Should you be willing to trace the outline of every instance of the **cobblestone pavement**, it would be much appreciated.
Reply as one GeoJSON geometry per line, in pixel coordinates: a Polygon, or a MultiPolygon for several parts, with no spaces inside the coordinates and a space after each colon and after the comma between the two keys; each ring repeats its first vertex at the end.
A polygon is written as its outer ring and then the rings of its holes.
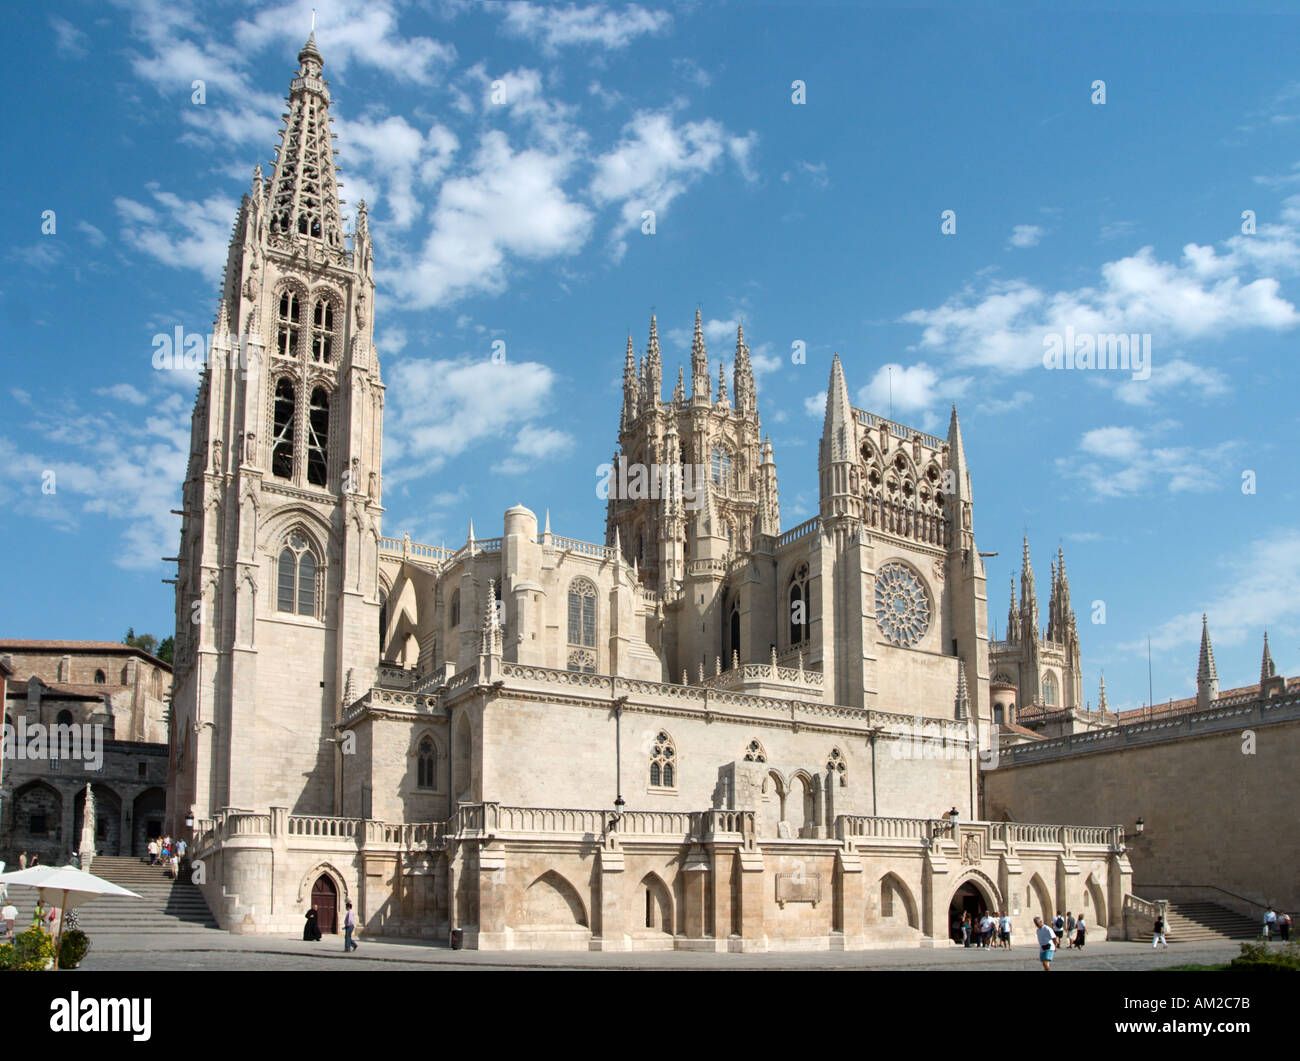
{"type": "MultiPolygon", "coordinates": [[[[717,954],[681,951],[650,953],[453,951],[444,946],[364,939],[358,952],[344,954],[341,935],[312,944],[295,938],[234,936],[214,931],[202,933],[190,932],[172,937],[160,934],[141,937],[100,935],[81,967],[91,971],[150,970],[334,970],[350,968],[382,970],[426,969],[645,970],[847,970],[851,969],[1037,971],[1037,948],[1025,944],[1008,951],[982,951],[951,946],[844,952],[813,951],[760,954],[717,954]]],[[[1154,970],[1182,964],[1225,963],[1240,952],[1238,942],[1172,944],[1168,950],[1153,951],[1148,944],[1116,941],[1090,943],[1083,953],[1061,952],[1055,962],[1055,971],[1154,970]]]]}

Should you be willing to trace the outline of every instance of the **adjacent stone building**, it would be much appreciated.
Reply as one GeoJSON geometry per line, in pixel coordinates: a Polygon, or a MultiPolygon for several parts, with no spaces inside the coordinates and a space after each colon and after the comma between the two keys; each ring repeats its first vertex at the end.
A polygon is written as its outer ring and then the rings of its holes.
{"type": "Polygon", "coordinates": [[[66,863],[80,845],[86,784],[93,784],[96,852],[109,855],[143,854],[149,838],[167,831],[168,735],[167,699],[171,690],[171,667],[140,649],[113,642],[38,640],[0,640],[0,655],[12,671],[4,699],[6,747],[0,786],[0,858],[15,866],[23,850],[49,864],[66,863]]]}

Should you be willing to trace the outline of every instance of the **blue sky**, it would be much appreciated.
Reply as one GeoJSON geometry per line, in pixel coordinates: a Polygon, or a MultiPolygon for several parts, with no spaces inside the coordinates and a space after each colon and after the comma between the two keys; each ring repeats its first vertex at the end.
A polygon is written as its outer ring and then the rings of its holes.
{"type": "Polygon", "coordinates": [[[153,1],[48,4],[4,12],[7,191],[0,204],[10,247],[0,255],[5,377],[0,390],[0,522],[7,574],[0,629],[7,637],[118,638],[126,627],[168,633],[178,505],[196,377],[152,368],[154,335],[210,330],[230,226],[255,164],[269,164],[295,56],[317,8],[317,37],[332,85],[345,199],[370,202],[379,284],[376,332],[386,380],[385,532],[437,543],[498,533],[503,509],[518,501],[550,514],[555,532],[600,541],[604,523],[595,470],[614,450],[626,332],[643,351],[651,309],[661,320],[668,386],[688,349],[693,311],[703,310],[711,354],[729,361],[741,320],[760,374],[759,409],[776,450],[785,528],[816,514],[816,440],[832,351],[842,356],[855,405],[889,415],[907,424],[941,434],[957,401],[974,478],[976,539],[989,558],[990,619],[1001,634],[1022,534],[1029,533],[1045,612],[1049,561],[1063,544],[1083,643],[1086,697],[1104,668],[1112,708],[1146,700],[1146,636],[1151,635],[1156,701],[1193,692],[1200,613],[1208,611],[1223,687],[1256,681],[1264,626],[1281,671],[1300,672],[1300,539],[1296,452],[1297,337],[1300,333],[1300,90],[1292,49],[1300,18],[1261,6],[1147,5],[1141,14],[1044,7],[711,4],[652,6],[363,2],[207,3],[187,12],[153,1]],[[1114,371],[1046,371],[1043,337],[1065,330],[1150,334],[1151,379],[1114,371]],[[491,364],[493,341],[506,342],[506,365],[491,364]],[[943,211],[956,211],[956,234],[941,233],[943,211]],[[655,233],[641,233],[642,210],[655,210],[655,233]],[[793,342],[806,343],[807,364],[791,363],[793,342]]]}

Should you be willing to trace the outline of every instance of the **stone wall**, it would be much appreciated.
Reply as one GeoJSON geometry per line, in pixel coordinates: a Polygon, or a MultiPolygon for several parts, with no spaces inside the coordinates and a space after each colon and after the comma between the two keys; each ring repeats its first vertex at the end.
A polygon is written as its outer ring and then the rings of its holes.
{"type": "MultiPolygon", "coordinates": [[[[1257,704],[1077,736],[1068,747],[1062,742],[1059,752],[1035,746],[1003,758],[1000,767],[983,775],[985,817],[1065,823],[1112,821],[1125,824],[1136,894],[1147,899],[1211,898],[1218,889],[1255,904],[1273,904],[1279,909],[1300,909],[1300,879],[1296,875],[1296,763],[1300,757],[1300,704],[1278,700],[1257,704]],[[1142,836],[1134,835],[1137,818],[1145,820],[1142,836]]],[[[1232,895],[1219,894],[1216,901],[1236,907],[1232,895]]]]}

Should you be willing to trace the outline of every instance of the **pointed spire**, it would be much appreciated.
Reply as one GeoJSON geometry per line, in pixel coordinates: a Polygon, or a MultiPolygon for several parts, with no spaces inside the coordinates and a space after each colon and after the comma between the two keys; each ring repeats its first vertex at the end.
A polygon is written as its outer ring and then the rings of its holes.
{"type": "Polygon", "coordinates": [[[723,405],[729,405],[725,373],[725,364],[720,360],[719,364],[717,398],[717,403],[723,405]]]}
{"type": "Polygon", "coordinates": [[[623,385],[623,407],[621,425],[624,430],[636,419],[640,400],[640,385],[637,372],[636,357],[631,334],[629,333],[626,346],[623,385]]]}
{"type": "Polygon", "coordinates": [[[851,446],[852,442],[852,414],[847,385],[837,352],[833,357],[828,386],[822,437],[822,464],[852,460],[851,446]]]}
{"type": "Polygon", "coordinates": [[[1015,643],[1019,640],[1018,629],[1018,614],[1016,602],[1016,581],[1013,573],[1010,578],[1010,594],[1006,636],[1006,640],[1010,643],[1015,643]]]}
{"type": "Polygon", "coordinates": [[[502,635],[498,619],[495,580],[489,580],[482,627],[480,654],[485,655],[499,654],[501,650],[502,635]]]}
{"type": "Polygon", "coordinates": [[[1218,697],[1218,679],[1208,627],[1207,617],[1203,612],[1202,621],[1202,632],[1197,675],[1197,694],[1198,708],[1203,709],[1208,708],[1218,697]]]}
{"type": "Polygon", "coordinates": [[[296,242],[320,240],[328,247],[343,252],[342,221],[329,111],[330,92],[321,75],[323,60],[316,46],[313,33],[298,55],[299,68],[291,83],[285,122],[274,170],[270,211],[271,231],[296,242]]]}
{"type": "Polygon", "coordinates": [[[954,473],[953,481],[957,495],[969,502],[973,500],[970,493],[969,469],[964,448],[964,443],[955,402],[952,405],[948,435],[949,453],[948,457],[949,467],[954,473]]]}
{"type": "Polygon", "coordinates": [[[1034,576],[1027,538],[1023,538],[1022,564],[1020,594],[1020,620],[1023,633],[1032,633],[1033,637],[1038,637],[1039,623],[1039,616],[1034,576]]]}
{"type": "Polygon", "coordinates": [[[749,350],[744,338],[743,324],[738,324],[735,358],[733,366],[733,390],[736,409],[743,413],[750,413],[756,409],[756,391],[749,350]]]}
{"type": "Polygon", "coordinates": [[[1099,710],[1103,713],[1107,712],[1108,707],[1107,695],[1103,671],[1100,678],[1099,691],[1099,710]]]}
{"type": "Polygon", "coordinates": [[[642,398],[648,408],[655,409],[662,398],[662,366],[656,314],[652,314],[645,364],[645,386],[642,398]]]}
{"type": "Polygon", "coordinates": [[[475,542],[475,536],[473,520],[471,516],[469,522],[468,537],[467,542],[471,547],[471,553],[472,551],[472,547],[475,542]]]}
{"type": "Polygon", "coordinates": [[[708,401],[710,390],[710,375],[706,350],[703,336],[701,311],[697,309],[695,315],[692,349],[692,400],[708,401]]]}
{"type": "Polygon", "coordinates": [[[969,698],[964,661],[964,657],[959,657],[958,666],[958,677],[955,697],[954,714],[955,719],[965,719],[969,717],[969,698]]]}
{"type": "Polygon", "coordinates": [[[1208,629],[1207,617],[1204,612],[1202,618],[1203,624],[1198,667],[1198,681],[1209,680],[1217,681],[1217,671],[1214,659],[1212,645],[1208,629]]]}
{"type": "Polygon", "coordinates": [[[1261,664],[1261,686],[1276,675],[1276,668],[1272,658],[1268,639],[1267,630],[1264,634],[1263,652],[1261,664]]]}
{"type": "Polygon", "coordinates": [[[681,403],[685,401],[684,372],[683,367],[679,364],[677,380],[673,395],[674,402],[681,403]]]}
{"type": "Polygon", "coordinates": [[[549,506],[545,511],[544,529],[543,533],[545,541],[548,543],[551,536],[551,531],[549,511],[549,506]]]}

